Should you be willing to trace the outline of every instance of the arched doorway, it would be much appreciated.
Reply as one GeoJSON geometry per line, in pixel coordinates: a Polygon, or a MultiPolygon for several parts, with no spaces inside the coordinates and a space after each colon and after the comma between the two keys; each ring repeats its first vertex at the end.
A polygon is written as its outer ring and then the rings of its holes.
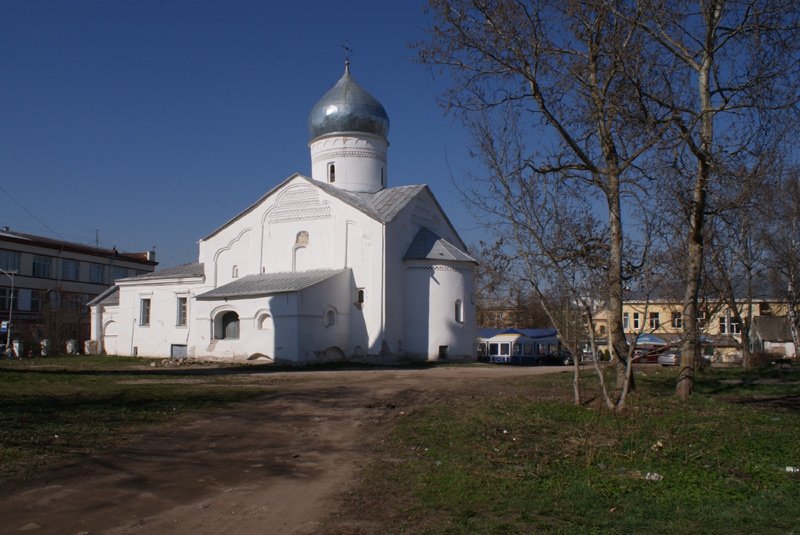
{"type": "Polygon", "coordinates": [[[215,338],[219,340],[238,339],[240,330],[238,313],[231,311],[222,312],[215,323],[215,338]]]}

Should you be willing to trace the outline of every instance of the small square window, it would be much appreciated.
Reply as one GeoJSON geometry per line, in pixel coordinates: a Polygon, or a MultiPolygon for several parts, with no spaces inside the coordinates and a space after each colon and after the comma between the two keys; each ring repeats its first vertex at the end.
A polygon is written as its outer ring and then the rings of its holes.
{"type": "Polygon", "coordinates": [[[97,284],[107,284],[106,266],[101,264],[91,263],[89,271],[89,282],[97,284]]]}
{"type": "Polygon", "coordinates": [[[35,255],[33,258],[33,273],[32,273],[34,277],[49,278],[51,277],[51,257],[41,256],[35,255]]]}

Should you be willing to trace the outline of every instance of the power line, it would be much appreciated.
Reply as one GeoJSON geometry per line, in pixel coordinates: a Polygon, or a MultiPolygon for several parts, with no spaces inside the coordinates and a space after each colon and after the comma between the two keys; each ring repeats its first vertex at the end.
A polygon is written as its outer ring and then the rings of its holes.
{"type": "Polygon", "coordinates": [[[4,187],[0,186],[0,190],[4,193],[25,212],[32,217],[38,222],[45,228],[66,242],[66,238],[46,224],[44,221],[29,210],[19,201],[8,192],[4,187]]]}

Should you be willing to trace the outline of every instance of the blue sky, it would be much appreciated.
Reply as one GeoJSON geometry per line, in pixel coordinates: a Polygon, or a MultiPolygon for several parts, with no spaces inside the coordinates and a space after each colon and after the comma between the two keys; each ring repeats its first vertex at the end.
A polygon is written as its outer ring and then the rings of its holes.
{"type": "Polygon", "coordinates": [[[1,0],[0,13],[0,226],[93,245],[98,230],[100,246],[140,252],[155,245],[161,268],[197,260],[197,242],[293,173],[311,174],[306,122],[311,106],[342,76],[344,55],[341,44],[350,41],[353,77],[382,103],[390,116],[389,185],[428,183],[466,242],[475,244],[481,236],[450,179],[476,170],[467,150],[468,135],[453,118],[445,116],[435,100],[444,80],[434,80],[427,68],[415,63],[409,43],[424,38],[423,1],[276,2],[235,0],[224,2],[151,0],[1,0]]]}

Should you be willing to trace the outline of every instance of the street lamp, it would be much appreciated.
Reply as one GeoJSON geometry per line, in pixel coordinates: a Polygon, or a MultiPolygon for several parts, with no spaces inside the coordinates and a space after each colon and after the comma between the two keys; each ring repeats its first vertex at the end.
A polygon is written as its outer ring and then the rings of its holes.
{"type": "Polygon", "coordinates": [[[11,347],[11,328],[13,309],[14,280],[14,275],[18,272],[9,272],[1,268],[0,267],[0,272],[6,275],[11,281],[11,288],[9,296],[9,308],[7,329],[6,346],[6,353],[10,355],[12,350],[11,347]]]}

